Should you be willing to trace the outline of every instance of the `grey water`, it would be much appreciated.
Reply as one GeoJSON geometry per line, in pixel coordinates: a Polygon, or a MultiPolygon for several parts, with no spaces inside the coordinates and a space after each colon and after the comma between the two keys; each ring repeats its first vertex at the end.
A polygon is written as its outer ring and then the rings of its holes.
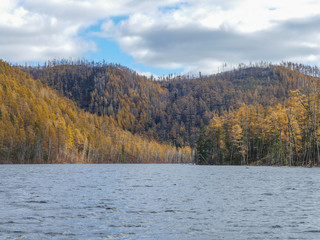
{"type": "Polygon", "coordinates": [[[131,165],[0,165],[0,239],[146,239],[320,239],[320,169],[263,167],[168,165],[131,165]]]}

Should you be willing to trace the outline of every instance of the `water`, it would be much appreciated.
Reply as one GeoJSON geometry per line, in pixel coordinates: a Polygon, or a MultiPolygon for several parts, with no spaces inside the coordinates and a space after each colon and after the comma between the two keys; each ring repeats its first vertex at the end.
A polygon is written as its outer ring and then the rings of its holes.
{"type": "Polygon", "coordinates": [[[320,239],[320,169],[257,167],[228,167],[181,165],[0,165],[0,239],[134,239],[320,239]]]}

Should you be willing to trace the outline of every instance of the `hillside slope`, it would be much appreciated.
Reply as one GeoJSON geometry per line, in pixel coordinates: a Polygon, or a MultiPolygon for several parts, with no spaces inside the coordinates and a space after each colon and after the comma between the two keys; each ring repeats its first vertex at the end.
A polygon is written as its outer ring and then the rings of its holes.
{"type": "Polygon", "coordinates": [[[283,104],[290,95],[290,91],[304,88],[309,74],[318,74],[317,69],[289,63],[283,66],[277,66],[266,64],[262,64],[246,67],[242,66],[234,70],[213,75],[196,77],[178,76],[172,78],[166,77],[159,81],[154,81],[138,74],[123,66],[110,64],[61,62],[39,67],[22,68],[29,72],[36,78],[56,89],[63,95],[69,97],[85,110],[103,116],[108,116],[116,121],[120,127],[133,133],[137,133],[164,142],[169,142],[179,147],[184,146],[195,147],[201,130],[210,123],[211,118],[216,114],[221,115],[225,111],[239,109],[242,104],[260,103],[263,107],[275,105],[279,103],[283,104]]]}
{"type": "Polygon", "coordinates": [[[40,82],[33,80],[30,75],[0,60],[0,163],[88,163],[117,162],[191,162],[191,148],[177,149],[167,144],[161,144],[133,134],[118,127],[113,118],[88,113],[78,107],[69,99],[59,96],[56,92],[40,82]]]}
{"type": "Polygon", "coordinates": [[[200,164],[261,165],[316,166],[320,166],[320,86],[319,71],[314,69],[310,69],[303,74],[298,71],[293,71],[287,68],[281,67],[276,67],[276,73],[288,82],[283,86],[287,86],[290,91],[289,83],[297,89],[291,91],[289,96],[275,104],[267,105],[263,105],[257,101],[241,104],[240,108],[227,111],[215,116],[211,119],[210,123],[202,132],[197,143],[197,163],[200,164]]]}

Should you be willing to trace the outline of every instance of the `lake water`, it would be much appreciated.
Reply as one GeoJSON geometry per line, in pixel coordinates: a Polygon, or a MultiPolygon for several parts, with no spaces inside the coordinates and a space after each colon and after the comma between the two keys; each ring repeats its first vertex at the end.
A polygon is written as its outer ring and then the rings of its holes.
{"type": "Polygon", "coordinates": [[[0,239],[142,239],[287,239],[320,239],[320,169],[261,167],[174,165],[0,165],[0,239]]]}

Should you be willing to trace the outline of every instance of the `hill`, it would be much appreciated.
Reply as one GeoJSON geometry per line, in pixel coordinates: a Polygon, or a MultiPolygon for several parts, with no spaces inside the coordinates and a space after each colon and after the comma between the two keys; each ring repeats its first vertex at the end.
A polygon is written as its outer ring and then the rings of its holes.
{"type": "Polygon", "coordinates": [[[243,164],[286,165],[318,165],[320,161],[319,136],[319,75],[319,68],[290,63],[284,63],[280,65],[262,64],[247,66],[240,65],[237,69],[217,74],[204,76],[200,74],[196,76],[169,76],[156,80],[144,77],[125,67],[119,65],[81,62],[77,63],[67,62],[56,62],[40,67],[24,67],[23,70],[31,74],[36,78],[56,89],[60,94],[74,100],[82,109],[108,119],[123,130],[165,143],[170,143],[178,147],[187,147],[196,148],[197,152],[196,160],[198,164],[243,164]]]}
{"type": "MultiPolygon", "coordinates": [[[[203,164],[258,165],[316,166],[320,166],[320,87],[319,71],[317,68],[301,67],[301,65],[290,65],[295,67],[300,66],[299,71],[286,67],[278,67],[273,71],[283,79],[283,87],[287,86],[284,96],[285,98],[281,101],[272,101],[274,104],[266,104],[266,102],[253,101],[248,103],[242,102],[240,107],[236,109],[232,109],[216,115],[211,119],[210,123],[202,132],[197,143],[197,164],[203,164]]],[[[270,93],[270,100],[275,96],[270,93]]]]}
{"type": "MultiPolygon", "coordinates": [[[[118,127],[114,119],[104,115],[91,114],[79,108],[73,101],[58,95],[56,91],[34,79],[28,74],[0,60],[0,163],[82,163],[131,162],[191,162],[191,148],[178,149],[168,144],[162,144],[131,133],[118,127]]],[[[82,85],[78,96],[85,105],[87,101],[86,88],[82,85]]]]}
{"type": "Polygon", "coordinates": [[[162,142],[169,142],[178,147],[185,146],[195,147],[201,130],[208,125],[214,114],[221,114],[232,109],[238,109],[243,103],[247,104],[256,103],[266,106],[274,105],[278,103],[284,103],[291,91],[304,87],[306,75],[299,72],[310,72],[314,73],[315,69],[289,63],[282,66],[278,66],[267,64],[258,64],[250,66],[240,66],[236,69],[230,71],[208,76],[179,76],[163,78],[157,81],[139,75],[135,72],[123,66],[111,64],[80,62],[55,62],[39,67],[28,67],[23,69],[33,75],[34,79],[39,79],[44,83],[57,90],[60,94],[73,100],[84,110],[103,116],[108,116],[116,121],[120,127],[133,133],[137,133],[162,142]]]}

